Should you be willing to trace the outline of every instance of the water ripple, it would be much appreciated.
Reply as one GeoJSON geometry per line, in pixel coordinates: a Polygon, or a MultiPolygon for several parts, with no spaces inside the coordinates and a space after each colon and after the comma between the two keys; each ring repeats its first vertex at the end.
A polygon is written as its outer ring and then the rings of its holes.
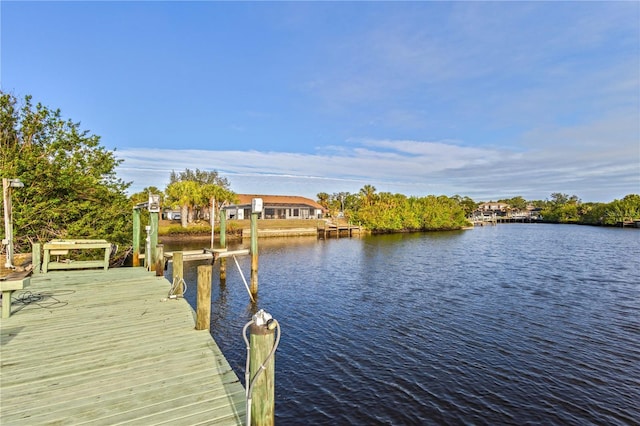
{"type": "MultiPolygon", "coordinates": [[[[348,425],[551,424],[640,425],[640,239],[636,230],[525,224],[486,227],[458,233],[408,234],[350,239],[272,243],[261,249],[260,304],[281,321],[284,335],[276,360],[276,412],[278,425],[348,425]]],[[[251,315],[242,283],[229,272],[225,289],[213,289],[213,334],[241,378],[244,370],[244,344],[238,340],[239,330],[251,315]]]]}

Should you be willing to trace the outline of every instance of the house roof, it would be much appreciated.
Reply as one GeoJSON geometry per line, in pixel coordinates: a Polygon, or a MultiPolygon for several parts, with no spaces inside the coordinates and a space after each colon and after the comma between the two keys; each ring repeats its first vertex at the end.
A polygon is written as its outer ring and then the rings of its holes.
{"type": "Polygon", "coordinates": [[[486,203],[482,203],[478,206],[506,206],[509,204],[502,202],[484,202],[486,203]]]}
{"type": "Polygon", "coordinates": [[[238,201],[235,205],[250,205],[253,198],[262,198],[264,206],[271,205],[307,205],[316,209],[325,210],[325,208],[315,201],[306,197],[296,196],[275,195],[253,194],[236,194],[238,201]]]}

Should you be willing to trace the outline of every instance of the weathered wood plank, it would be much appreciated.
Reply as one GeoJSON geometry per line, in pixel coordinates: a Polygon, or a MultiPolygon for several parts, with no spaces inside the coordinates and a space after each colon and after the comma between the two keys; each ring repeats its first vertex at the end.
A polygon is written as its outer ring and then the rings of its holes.
{"type": "Polygon", "coordinates": [[[216,258],[224,258],[233,256],[238,255],[246,255],[250,254],[250,249],[239,249],[235,250],[217,249],[205,249],[205,251],[210,252],[214,254],[216,258]]]}
{"type": "Polygon", "coordinates": [[[38,305],[14,306],[14,316],[1,321],[2,364],[0,370],[0,424],[22,425],[45,424],[90,424],[94,425],[131,424],[210,424],[233,425],[242,424],[245,413],[244,388],[208,332],[195,330],[195,313],[185,300],[166,300],[170,285],[164,277],[157,277],[142,268],[117,268],[106,271],[56,271],[32,278],[29,291],[43,296],[38,305]]]}
{"type": "Polygon", "coordinates": [[[105,263],[104,260],[97,261],[95,260],[93,261],[80,261],[60,262],[50,261],[47,266],[47,270],[68,269],[81,269],[100,268],[104,268],[105,263]]]}

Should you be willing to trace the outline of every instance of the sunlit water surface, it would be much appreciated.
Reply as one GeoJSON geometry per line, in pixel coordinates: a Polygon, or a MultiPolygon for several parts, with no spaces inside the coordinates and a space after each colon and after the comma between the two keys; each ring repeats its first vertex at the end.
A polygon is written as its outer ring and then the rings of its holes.
{"type": "MultiPolygon", "coordinates": [[[[280,425],[312,425],[545,424],[639,424],[640,416],[640,230],[537,224],[508,224],[458,232],[405,234],[323,240],[312,238],[260,239],[258,306],[278,319],[283,332],[276,359],[276,422],[280,425]]],[[[220,286],[217,264],[214,268],[211,332],[240,378],[244,378],[245,348],[240,332],[254,311],[234,262],[229,261],[226,285],[220,286]]],[[[189,286],[186,297],[195,306],[196,266],[202,262],[188,262],[185,274],[189,286]]],[[[250,258],[238,259],[248,281],[250,272],[250,258]]],[[[201,243],[166,248],[202,248],[201,243]]]]}

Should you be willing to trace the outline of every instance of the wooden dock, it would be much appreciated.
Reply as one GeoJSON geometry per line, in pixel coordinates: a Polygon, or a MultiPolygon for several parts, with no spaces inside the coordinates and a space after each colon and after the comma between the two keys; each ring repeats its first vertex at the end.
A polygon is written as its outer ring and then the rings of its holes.
{"type": "Polygon", "coordinates": [[[0,425],[117,425],[242,425],[245,418],[245,402],[244,389],[208,331],[195,331],[195,312],[184,299],[166,300],[171,284],[163,277],[158,277],[142,268],[117,268],[108,270],[58,271],[32,276],[29,287],[14,293],[13,298],[32,292],[32,303],[24,305],[13,302],[11,318],[1,319],[0,380],[0,425]]]}
{"type": "MultiPolygon", "coordinates": [[[[214,255],[216,259],[234,256],[249,255],[251,250],[247,249],[229,250],[225,249],[212,249],[204,248],[199,250],[185,250],[181,251],[184,261],[207,260],[215,261],[214,255]]],[[[173,252],[165,252],[163,255],[165,264],[173,261],[173,252]]],[[[146,255],[140,254],[138,259],[144,259],[146,255]]]]}
{"type": "Polygon", "coordinates": [[[340,223],[326,222],[321,226],[319,226],[317,230],[318,234],[318,237],[325,239],[333,235],[338,238],[342,235],[345,236],[352,237],[354,233],[360,234],[361,230],[360,226],[348,224],[349,223],[340,223]]]}

